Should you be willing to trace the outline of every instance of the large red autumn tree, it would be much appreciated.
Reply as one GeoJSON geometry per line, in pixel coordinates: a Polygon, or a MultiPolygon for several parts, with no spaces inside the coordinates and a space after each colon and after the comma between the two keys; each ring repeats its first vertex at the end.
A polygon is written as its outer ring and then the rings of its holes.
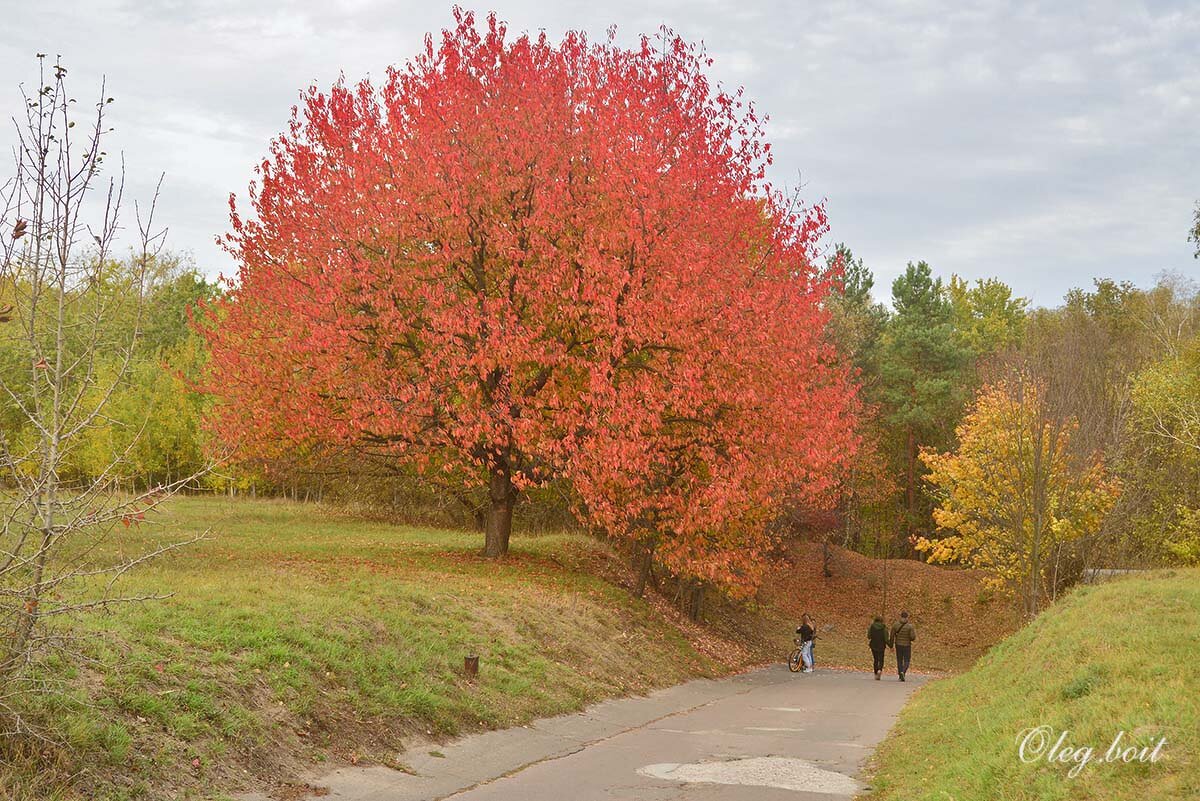
{"type": "Polygon", "coordinates": [[[707,83],[703,53],[668,33],[631,50],[571,33],[556,45],[543,36],[511,39],[493,16],[480,31],[469,13],[456,12],[456,26],[378,87],[366,82],[306,92],[288,130],[275,141],[250,193],[251,217],[233,207],[228,247],[240,263],[238,279],[204,324],[212,351],[207,385],[218,398],[213,426],[252,456],[274,455],[298,446],[347,446],[415,466],[429,477],[487,484],[489,495],[485,553],[506,553],[514,505],[522,489],[561,476],[575,481],[585,510],[625,532],[637,526],[608,511],[656,493],[664,470],[684,476],[664,524],[684,541],[691,532],[715,531],[782,486],[818,493],[850,441],[845,418],[853,392],[821,348],[823,286],[813,280],[812,250],[824,224],[819,211],[796,213],[764,184],[768,148],[753,109],[707,83]]]}

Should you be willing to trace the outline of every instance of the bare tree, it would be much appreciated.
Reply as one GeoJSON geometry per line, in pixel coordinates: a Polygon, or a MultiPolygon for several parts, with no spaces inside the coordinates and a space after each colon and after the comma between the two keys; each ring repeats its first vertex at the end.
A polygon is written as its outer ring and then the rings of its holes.
{"type": "Polygon", "coordinates": [[[95,106],[81,111],[66,90],[66,68],[41,56],[37,91],[22,88],[25,113],[13,119],[17,135],[13,175],[0,186],[0,290],[4,295],[0,342],[5,361],[0,367],[0,569],[0,724],[9,734],[38,730],[22,716],[21,697],[53,688],[42,672],[31,670],[50,649],[80,655],[67,624],[72,616],[120,602],[161,596],[123,596],[116,581],[131,569],[184,543],[168,542],[131,555],[105,545],[114,531],[140,522],[165,499],[197,476],[187,476],[140,492],[126,490],[126,452],[114,452],[100,473],[82,477],[71,469],[71,457],[92,427],[116,424],[105,414],[111,397],[130,380],[130,368],[141,334],[143,308],[156,273],[152,268],[166,233],[153,230],[154,202],[143,210],[134,203],[136,243],[127,261],[118,266],[112,255],[121,226],[124,168],[104,178],[107,105],[113,101],[102,92],[95,106]]]}

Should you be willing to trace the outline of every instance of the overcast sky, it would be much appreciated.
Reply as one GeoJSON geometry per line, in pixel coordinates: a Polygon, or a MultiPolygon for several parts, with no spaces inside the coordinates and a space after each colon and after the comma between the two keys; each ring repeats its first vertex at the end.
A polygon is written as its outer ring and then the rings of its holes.
{"type": "MultiPolygon", "coordinates": [[[[711,73],[726,86],[742,85],[770,119],[768,129],[776,158],[773,181],[791,187],[800,182],[807,201],[825,200],[833,227],[828,242],[844,241],[874,269],[880,298],[908,260],[926,259],[940,275],[999,276],[1039,305],[1056,305],[1066,290],[1103,276],[1148,284],[1163,270],[1200,275],[1186,234],[1200,190],[1200,3],[1066,2],[1027,3],[707,2],[493,0],[476,11],[495,10],[516,31],[583,29],[598,37],[614,23],[623,42],[665,23],[691,40],[703,40],[715,61],[711,73]]],[[[90,97],[107,75],[116,148],[124,152],[133,193],[146,198],[159,171],[167,173],[159,218],[170,226],[170,243],[210,274],[233,272],[232,261],[213,242],[227,228],[229,192],[244,196],[254,165],[286,122],[301,87],[382,73],[419,50],[424,34],[450,25],[450,3],[361,0],[273,3],[244,0],[102,0],[6,3],[0,40],[0,110],[6,118],[20,109],[17,83],[36,84],[36,52],[63,55],[76,97],[90,97]]]]}

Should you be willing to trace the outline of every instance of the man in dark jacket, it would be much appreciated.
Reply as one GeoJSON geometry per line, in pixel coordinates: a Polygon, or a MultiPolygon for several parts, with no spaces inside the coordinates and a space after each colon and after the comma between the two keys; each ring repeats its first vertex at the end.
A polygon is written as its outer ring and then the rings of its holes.
{"type": "Polygon", "coordinates": [[[897,667],[899,680],[903,682],[911,660],[911,647],[916,638],[915,629],[906,611],[901,611],[900,620],[892,626],[890,640],[896,651],[897,667]]]}
{"type": "Polygon", "coordinates": [[[885,648],[888,642],[888,629],[881,616],[876,615],[867,632],[867,637],[873,660],[875,679],[880,681],[884,663],[885,648]]]}

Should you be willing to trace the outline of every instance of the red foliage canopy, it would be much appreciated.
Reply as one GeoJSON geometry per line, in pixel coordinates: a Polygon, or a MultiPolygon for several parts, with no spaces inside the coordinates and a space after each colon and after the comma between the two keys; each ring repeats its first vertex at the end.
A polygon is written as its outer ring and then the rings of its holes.
{"type": "Polygon", "coordinates": [[[212,349],[208,387],[219,397],[214,426],[253,455],[324,441],[370,448],[435,474],[490,483],[489,554],[505,552],[513,504],[521,488],[561,476],[574,481],[588,513],[618,534],[664,525],[677,534],[663,551],[682,564],[698,549],[711,562],[730,542],[696,545],[699,531],[715,537],[783,486],[818,494],[854,444],[848,419],[854,392],[822,342],[824,286],[814,280],[813,248],[825,225],[821,209],[794,210],[764,183],[769,151],[754,109],[707,83],[703,52],[666,32],[632,50],[570,32],[559,44],[525,35],[511,41],[493,16],[480,31],[469,13],[456,12],[456,26],[377,88],[368,82],[306,92],[288,130],[274,141],[250,195],[254,218],[243,217],[231,198],[232,229],[226,244],[240,263],[238,281],[204,326],[212,349]]]}

